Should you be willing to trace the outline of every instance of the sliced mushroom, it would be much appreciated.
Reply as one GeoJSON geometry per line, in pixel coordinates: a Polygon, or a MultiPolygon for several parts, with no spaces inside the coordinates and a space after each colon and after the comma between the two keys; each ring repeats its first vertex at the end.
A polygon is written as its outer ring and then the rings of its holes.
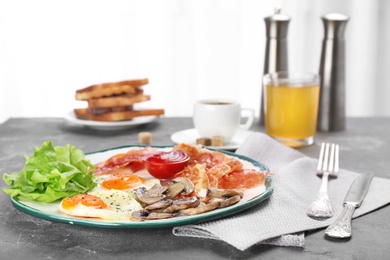
{"type": "Polygon", "coordinates": [[[133,211],[132,214],[132,218],[133,220],[137,220],[140,221],[145,220],[149,213],[148,211],[144,210],[140,210],[138,211],[133,211]]]}
{"type": "Polygon", "coordinates": [[[181,210],[179,211],[182,213],[186,215],[195,215],[210,211],[211,211],[219,207],[220,203],[218,202],[210,202],[212,203],[202,205],[195,208],[189,208],[181,210]]]}
{"type": "Polygon", "coordinates": [[[141,210],[139,211],[134,211],[132,214],[132,218],[135,220],[141,221],[145,220],[162,219],[169,218],[173,217],[173,214],[168,213],[164,213],[152,212],[145,210],[141,210]]]}
{"type": "Polygon", "coordinates": [[[150,205],[146,206],[145,209],[148,210],[157,210],[164,209],[170,206],[171,204],[172,206],[173,201],[170,199],[166,199],[168,200],[162,200],[150,205]]]}
{"type": "Polygon", "coordinates": [[[168,213],[153,212],[149,212],[151,213],[146,217],[146,220],[164,219],[169,218],[171,218],[175,215],[168,213]]]}
{"type": "Polygon", "coordinates": [[[184,185],[180,182],[173,183],[173,181],[168,187],[166,191],[165,190],[165,194],[168,199],[172,199],[182,192],[185,188],[184,185]]]}
{"type": "Polygon", "coordinates": [[[153,197],[160,196],[167,190],[167,186],[161,186],[160,184],[156,184],[152,186],[148,191],[149,195],[153,197]]]}
{"type": "Polygon", "coordinates": [[[179,182],[183,184],[184,186],[183,194],[188,195],[193,192],[195,188],[194,185],[190,179],[183,177],[179,177],[174,179],[170,182],[176,183],[179,182]]]}
{"type": "Polygon", "coordinates": [[[174,200],[173,201],[172,205],[164,209],[162,212],[167,213],[171,213],[184,209],[196,207],[200,204],[200,201],[198,197],[196,196],[192,196],[192,197],[174,200]]]}
{"type": "Polygon", "coordinates": [[[235,196],[228,198],[222,201],[219,206],[221,208],[230,206],[235,204],[239,202],[241,199],[240,195],[235,195],[235,196]]]}
{"type": "Polygon", "coordinates": [[[242,198],[243,196],[243,192],[238,190],[230,189],[224,189],[208,188],[207,196],[217,198],[229,198],[238,195],[242,198]]]}
{"type": "Polygon", "coordinates": [[[221,208],[230,206],[239,202],[243,196],[243,191],[232,189],[222,189],[210,188],[205,190],[208,194],[201,199],[197,196],[187,197],[178,196],[179,194],[188,195],[194,191],[194,185],[190,179],[181,177],[171,180],[168,186],[162,186],[157,184],[148,190],[144,187],[141,187],[135,190],[134,196],[142,205],[145,209],[138,211],[134,211],[132,214],[133,219],[141,221],[148,220],[170,218],[180,214],[191,215],[201,214],[215,209],[219,207],[221,208]]]}
{"type": "Polygon", "coordinates": [[[166,195],[162,194],[157,194],[159,195],[151,194],[154,196],[151,196],[148,190],[144,187],[139,187],[141,188],[136,189],[134,195],[136,200],[144,204],[149,205],[153,204],[164,199],[166,195]]]}

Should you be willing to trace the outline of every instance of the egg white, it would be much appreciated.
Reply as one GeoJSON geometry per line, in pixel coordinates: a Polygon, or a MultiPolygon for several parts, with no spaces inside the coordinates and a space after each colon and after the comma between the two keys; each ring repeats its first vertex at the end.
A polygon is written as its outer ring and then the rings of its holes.
{"type": "Polygon", "coordinates": [[[133,194],[125,191],[117,190],[112,189],[112,190],[101,191],[95,192],[91,192],[88,194],[94,195],[100,198],[107,204],[110,209],[120,213],[122,212],[125,213],[130,213],[135,210],[139,210],[143,207],[134,199],[133,194]]]}
{"type": "Polygon", "coordinates": [[[63,207],[61,202],[59,207],[61,211],[69,215],[80,217],[98,218],[108,220],[131,220],[131,216],[133,211],[142,209],[142,207],[133,197],[131,193],[123,191],[117,190],[107,190],[105,191],[91,192],[88,194],[94,195],[100,198],[107,204],[108,208],[104,209],[99,208],[90,206],[86,206],[80,203],[77,204],[74,208],[68,209],[63,207]]]}
{"type": "MultiPolygon", "coordinates": [[[[152,187],[156,184],[161,184],[159,179],[155,178],[143,178],[145,179],[145,183],[141,183],[137,186],[134,187],[127,190],[122,190],[124,191],[131,192],[135,189],[141,187],[146,187],[144,188],[149,189],[152,187]]],[[[102,191],[107,190],[106,188],[102,187],[102,185],[103,181],[109,177],[111,176],[109,175],[102,175],[100,176],[96,176],[94,180],[97,184],[97,186],[91,191],[95,192],[98,191],[102,191]]]]}
{"type": "Polygon", "coordinates": [[[59,207],[62,212],[69,215],[74,216],[80,217],[97,218],[107,220],[130,220],[133,218],[131,216],[133,211],[140,210],[143,208],[133,197],[134,189],[141,187],[146,187],[144,188],[149,189],[156,184],[160,184],[160,180],[155,178],[151,178],[145,179],[145,183],[143,183],[133,188],[126,190],[105,189],[101,185],[104,180],[110,176],[108,175],[103,175],[101,176],[97,176],[94,180],[98,185],[91,191],[87,193],[93,195],[94,195],[102,199],[106,203],[109,208],[107,209],[103,209],[95,207],[90,206],[86,206],[80,203],[71,209],[67,209],[62,206],[62,201],[59,207]]]}

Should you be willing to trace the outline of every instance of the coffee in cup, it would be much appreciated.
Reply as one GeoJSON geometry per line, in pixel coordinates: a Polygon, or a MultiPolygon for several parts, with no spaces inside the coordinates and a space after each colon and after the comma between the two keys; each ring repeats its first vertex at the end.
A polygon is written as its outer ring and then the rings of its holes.
{"type": "Polygon", "coordinates": [[[250,128],[254,121],[254,109],[245,108],[241,108],[240,103],[234,100],[222,99],[207,99],[198,101],[194,103],[193,119],[194,125],[200,137],[205,138],[212,138],[218,136],[222,137],[225,145],[230,143],[237,129],[242,129],[246,130],[250,128]],[[244,124],[240,124],[243,113],[245,111],[248,117],[244,124]]]}

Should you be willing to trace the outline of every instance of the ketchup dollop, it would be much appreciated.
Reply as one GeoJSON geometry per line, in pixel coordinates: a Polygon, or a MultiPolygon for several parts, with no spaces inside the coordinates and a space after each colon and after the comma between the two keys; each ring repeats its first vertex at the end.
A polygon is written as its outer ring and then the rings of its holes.
{"type": "Polygon", "coordinates": [[[172,179],[175,174],[183,170],[188,164],[190,158],[184,151],[178,150],[174,150],[170,151],[164,151],[153,153],[144,157],[144,161],[147,169],[150,174],[154,177],[160,179],[172,179]]]}

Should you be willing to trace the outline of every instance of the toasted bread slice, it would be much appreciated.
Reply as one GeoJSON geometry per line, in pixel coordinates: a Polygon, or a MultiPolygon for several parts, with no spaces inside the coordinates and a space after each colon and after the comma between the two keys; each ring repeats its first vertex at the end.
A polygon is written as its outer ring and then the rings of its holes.
{"type": "Polygon", "coordinates": [[[136,110],[132,110],[116,112],[110,112],[103,114],[96,115],[89,113],[87,108],[82,108],[78,109],[74,109],[75,114],[77,118],[87,120],[101,121],[110,122],[120,121],[131,120],[136,117],[147,116],[158,116],[158,117],[164,114],[164,109],[152,109],[136,110]]]}
{"type": "Polygon", "coordinates": [[[125,94],[138,94],[143,92],[139,87],[148,84],[148,79],[138,79],[136,80],[129,80],[117,82],[97,84],[82,89],[76,90],[76,100],[87,100],[93,98],[98,98],[116,95],[125,94]]]}
{"type": "Polygon", "coordinates": [[[136,103],[142,102],[150,100],[150,95],[134,95],[136,96],[120,95],[122,96],[106,97],[102,98],[90,99],[88,100],[88,104],[89,108],[102,108],[117,107],[130,106],[136,103]]]}
{"type": "Polygon", "coordinates": [[[90,114],[88,108],[76,108],[75,110],[74,108],[74,113],[76,117],[76,118],[85,120],[89,120],[90,119],[89,116],[90,114]]]}
{"type": "Polygon", "coordinates": [[[120,106],[116,107],[98,108],[89,108],[88,110],[90,114],[92,114],[96,115],[103,114],[111,112],[120,112],[124,111],[133,110],[133,106],[131,105],[129,106],[120,106]]]}
{"type": "Polygon", "coordinates": [[[132,105],[130,106],[116,107],[102,108],[78,108],[74,109],[74,112],[77,118],[82,119],[89,119],[90,115],[90,114],[97,115],[103,114],[111,112],[121,112],[126,111],[133,110],[133,106],[132,105]]]}

